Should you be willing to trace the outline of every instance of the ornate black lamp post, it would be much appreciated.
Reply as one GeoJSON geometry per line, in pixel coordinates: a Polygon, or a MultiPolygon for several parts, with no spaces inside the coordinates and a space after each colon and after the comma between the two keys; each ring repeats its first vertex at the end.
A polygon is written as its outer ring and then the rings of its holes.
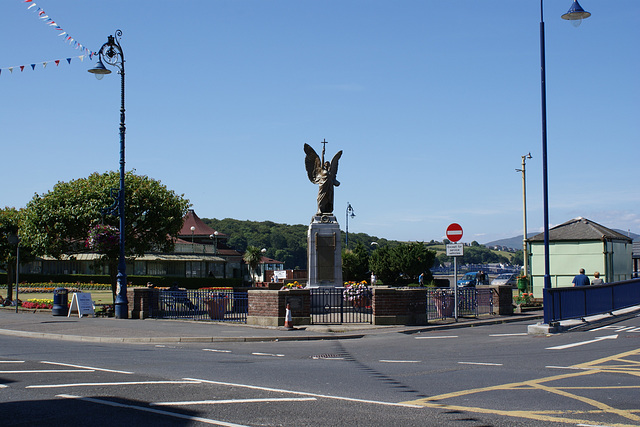
{"type": "Polygon", "coordinates": [[[98,50],[98,61],[95,67],[88,71],[96,76],[100,80],[105,75],[112,72],[105,67],[104,63],[117,68],[121,78],[121,102],[119,131],[120,135],[120,182],[116,197],[112,195],[116,199],[114,205],[104,211],[119,217],[119,255],[115,309],[115,318],[128,319],[127,281],[125,254],[125,94],[125,82],[124,55],[120,44],[121,30],[117,30],[114,36],[108,36],[108,41],[98,50]]]}
{"type": "Polygon", "coordinates": [[[349,217],[354,218],[355,214],[353,209],[349,202],[348,203],[346,211],[346,236],[345,249],[348,249],[348,233],[349,233],[348,229],[348,225],[349,217]]]}
{"type": "MultiPolygon", "coordinates": [[[[542,151],[543,173],[543,217],[544,239],[544,263],[545,267],[544,278],[543,300],[544,310],[544,323],[548,324],[551,317],[552,304],[547,292],[551,287],[549,259],[549,229],[547,163],[547,142],[546,85],[545,56],[545,37],[543,13],[543,0],[540,0],[540,47],[541,69],[541,94],[542,116],[542,151]]],[[[591,14],[583,10],[577,0],[574,0],[568,12],[561,16],[562,19],[573,21],[579,25],[582,19],[588,18],[591,14]]]]}

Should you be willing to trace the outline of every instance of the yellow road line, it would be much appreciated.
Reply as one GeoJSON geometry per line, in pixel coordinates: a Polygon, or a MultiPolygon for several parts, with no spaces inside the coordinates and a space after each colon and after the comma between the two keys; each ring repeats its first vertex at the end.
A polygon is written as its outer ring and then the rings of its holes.
{"type": "Polygon", "coordinates": [[[594,399],[572,393],[567,390],[598,390],[625,389],[634,390],[640,388],[640,386],[586,386],[578,387],[557,385],[553,387],[552,383],[567,379],[573,379],[579,377],[604,373],[627,374],[633,376],[640,376],[640,361],[631,358],[640,354],[640,348],[622,353],[567,367],[571,369],[586,369],[581,371],[517,382],[457,391],[400,403],[436,408],[442,408],[473,412],[531,419],[540,421],[559,422],[574,424],[591,424],[598,423],[593,420],[569,418],[565,415],[595,415],[612,414],[634,422],[634,424],[606,423],[611,426],[637,426],[640,419],[640,409],[619,409],[594,399]],[[441,401],[486,392],[507,391],[517,391],[519,390],[531,392],[537,390],[558,395],[588,405],[598,409],[582,411],[576,410],[545,411],[507,410],[449,405],[441,401]]]}

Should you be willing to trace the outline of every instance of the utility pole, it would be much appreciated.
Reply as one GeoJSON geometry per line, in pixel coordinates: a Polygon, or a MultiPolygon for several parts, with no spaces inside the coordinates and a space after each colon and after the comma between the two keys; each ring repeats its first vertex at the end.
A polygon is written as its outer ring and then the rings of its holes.
{"type": "Polygon", "coordinates": [[[524,268],[524,276],[528,278],[528,261],[527,238],[527,221],[526,198],[526,159],[532,159],[531,153],[522,156],[522,165],[521,169],[516,169],[517,172],[521,172],[522,176],[522,188],[523,210],[523,246],[524,268]]]}

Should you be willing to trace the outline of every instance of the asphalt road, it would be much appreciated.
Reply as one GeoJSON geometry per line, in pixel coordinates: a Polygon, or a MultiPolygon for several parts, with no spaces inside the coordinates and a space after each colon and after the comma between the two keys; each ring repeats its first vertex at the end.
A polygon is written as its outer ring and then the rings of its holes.
{"type": "Polygon", "coordinates": [[[605,425],[628,426],[640,424],[640,316],[619,323],[550,336],[527,336],[525,323],[508,324],[414,334],[373,332],[362,339],[294,342],[202,343],[168,345],[98,344],[0,336],[0,411],[3,425],[85,425],[99,423],[165,426],[196,425],[305,426],[414,426],[437,425],[482,426],[605,425]]]}

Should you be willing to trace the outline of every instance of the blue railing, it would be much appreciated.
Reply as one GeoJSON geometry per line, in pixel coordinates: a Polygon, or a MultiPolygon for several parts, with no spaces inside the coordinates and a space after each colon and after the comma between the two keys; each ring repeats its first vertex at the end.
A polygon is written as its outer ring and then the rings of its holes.
{"type": "Polygon", "coordinates": [[[247,292],[199,290],[157,290],[157,298],[151,298],[150,304],[154,306],[149,311],[153,317],[169,319],[181,319],[208,320],[246,323],[248,308],[248,301],[247,292]]]}
{"type": "Polygon", "coordinates": [[[546,289],[544,298],[545,323],[556,322],[564,320],[582,318],[595,315],[608,313],[625,308],[640,305],[640,278],[631,280],[601,285],[577,287],[566,287],[546,289]]]}

